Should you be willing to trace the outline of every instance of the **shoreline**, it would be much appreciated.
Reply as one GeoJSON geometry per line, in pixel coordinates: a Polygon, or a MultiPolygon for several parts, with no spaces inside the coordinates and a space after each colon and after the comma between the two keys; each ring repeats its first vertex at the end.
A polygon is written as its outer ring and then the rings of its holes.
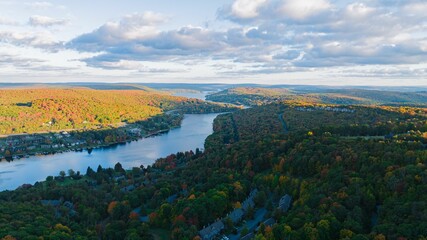
{"type": "Polygon", "coordinates": [[[206,138],[212,133],[212,123],[215,117],[218,113],[214,114],[189,114],[187,124],[185,119],[179,126],[148,132],[141,137],[142,141],[128,141],[104,144],[90,147],[72,150],[56,155],[53,152],[46,156],[32,156],[27,159],[14,160],[9,162],[3,161],[3,170],[5,175],[0,175],[4,180],[3,184],[0,180],[1,191],[10,190],[15,190],[24,184],[33,185],[37,182],[44,181],[47,176],[57,176],[59,171],[70,169],[84,173],[89,165],[94,170],[100,165],[105,168],[112,167],[118,162],[122,163],[124,168],[128,170],[141,165],[148,166],[154,164],[159,158],[163,158],[178,152],[194,151],[198,149],[203,151],[206,138]],[[13,176],[40,168],[42,173],[38,173],[33,176],[26,177],[25,174],[14,179],[13,176]],[[197,135],[188,134],[190,129],[197,135]],[[62,161],[63,159],[66,163],[58,162],[58,166],[56,166],[56,161],[62,161]],[[181,138],[187,139],[181,142],[181,138]],[[153,155],[150,151],[155,150],[153,155]],[[171,137],[166,137],[172,133],[171,137]],[[109,159],[107,156],[113,156],[109,159]]]}
{"type": "Polygon", "coordinates": [[[155,131],[139,137],[135,137],[124,141],[119,141],[105,144],[107,143],[93,145],[81,146],[69,148],[65,148],[52,151],[38,152],[34,152],[18,154],[6,157],[7,156],[0,156],[0,161],[12,161],[30,157],[31,156],[43,156],[59,154],[67,152],[80,152],[84,150],[90,151],[94,149],[107,148],[115,145],[131,143],[132,141],[136,141],[147,138],[163,134],[168,132],[173,129],[181,127],[180,125],[178,126],[173,126],[167,129],[163,129],[155,131]]]}

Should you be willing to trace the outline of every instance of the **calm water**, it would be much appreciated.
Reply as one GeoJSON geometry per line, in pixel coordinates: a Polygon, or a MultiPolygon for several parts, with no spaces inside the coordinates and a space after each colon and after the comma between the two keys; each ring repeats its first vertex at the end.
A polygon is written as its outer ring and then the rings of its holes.
{"type": "Polygon", "coordinates": [[[204,100],[206,99],[206,95],[210,92],[204,91],[206,92],[177,92],[172,95],[176,96],[180,96],[190,98],[194,98],[202,100],[204,100]]]}
{"type": "Polygon", "coordinates": [[[129,168],[142,165],[146,166],[151,164],[157,159],[179,151],[195,150],[197,148],[203,149],[205,138],[212,133],[212,125],[214,118],[219,114],[189,114],[185,116],[180,128],[174,129],[165,134],[148,138],[142,139],[138,141],[101,149],[94,149],[90,155],[87,151],[81,152],[70,152],[46,156],[32,156],[29,158],[17,160],[10,162],[0,162],[0,190],[12,190],[25,183],[29,183],[33,184],[37,181],[45,180],[48,175],[57,176],[61,170],[67,171],[71,169],[85,173],[88,166],[95,170],[100,165],[103,167],[113,167],[119,161],[124,168],[129,168]]]}

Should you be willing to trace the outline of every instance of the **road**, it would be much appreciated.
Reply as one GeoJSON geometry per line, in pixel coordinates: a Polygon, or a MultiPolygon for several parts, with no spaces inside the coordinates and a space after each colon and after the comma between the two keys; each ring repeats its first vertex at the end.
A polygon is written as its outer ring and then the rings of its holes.
{"type": "Polygon", "coordinates": [[[288,130],[287,125],[283,117],[284,112],[283,114],[279,114],[279,118],[282,124],[283,124],[283,128],[285,133],[288,133],[288,130]]]}

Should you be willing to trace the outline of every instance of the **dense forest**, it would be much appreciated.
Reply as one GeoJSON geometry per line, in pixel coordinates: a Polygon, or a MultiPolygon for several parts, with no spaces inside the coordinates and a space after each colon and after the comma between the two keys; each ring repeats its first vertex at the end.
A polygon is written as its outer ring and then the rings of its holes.
{"type": "Polygon", "coordinates": [[[173,96],[152,90],[98,90],[78,88],[63,89],[43,88],[36,88],[32,89],[10,89],[0,90],[0,134],[32,133],[39,132],[65,130],[102,128],[108,126],[116,127],[135,122],[142,121],[170,110],[176,110],[187,113],[219,112],[229,109],[225,106],[206,102],[199,100],[173,96]]]}
{"type": "Polygon", "coordinates": [[[86,239],[201,239],[203,234],[212,233],[219,240],[223,235],[235,240],[241,237],[248,239],[421,239],[427,239],[427,150],[427,110],[422,108],[326,105],[322,104],[278,102],[271,104],[221,115],[214,120],[214,133],[205,141],[205,151],[180,152],[158,160],[153,166],[137,166],[128,170],[123,169],[119,163],[112,169],[87,169],[86,173],[77,173],[70,169],[34,185],[23,185],[20,189],[0,193],[0,239],[86,239]],[[285,193],[292,198],[289,209],[284,211],[279,207],[285,193]],[[210,226],[217,226],[220,231],[213,232],[215,228],[210,226]]]}
{"type": "Polygon", "coordinates": [[[276,101],[309,102],[314,103],[337,104],[368,105],[394,105],[421,106],[425,107],[427,103],[427,92],[423,91],[417,92],[407,92],[385,91],[361,89],[335,89],[319,88],[307,89],[277,88],[243,87],[237,87],[228,89],[208,95],[206,99],[217,102],[226,102],[241,105],[254,106],[272,103],[276,101]]]}

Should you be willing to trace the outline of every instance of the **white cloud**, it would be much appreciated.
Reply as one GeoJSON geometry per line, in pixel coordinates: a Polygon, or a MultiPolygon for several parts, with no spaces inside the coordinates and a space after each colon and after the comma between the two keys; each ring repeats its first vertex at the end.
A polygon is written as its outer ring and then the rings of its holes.
{"type": "Polygon", "coordinates": [[[38,1],[34,2],[28,3],[29,6],[36,8],[46,8],[53,7],[53,4],[51,2],[43,1],[38,1]]]}
{"type": "Polygon", "coordinates": [[[11,19],[6,18],[2,17],[0,17],[0,25],[5,25],[16,26],[20,24],[18,22],[11,19]]]}
{"type": "Polygon", "coordinates": [[[124,21],[135,22],[136,22],[141,25],[148,25],[152,26],[161,24],[166,23],[169,19],[169,17],[159,13],[148,11],[141,14],[135,13],[131,15],[126,16],[124,21]]]}
{"type": "Polygon", "coordinates": [[[120,21],[108,22],[97,29],[90,33],[84,34],[72,40],[69,44],[71,46],[83,48],[87,51],[102,51],[103,47],[114,46],[133,41],[140,41],[150,39],[156,37],[159,33],[157,26],[168,21],[168,17],[161,14],[150,12],[146,12],[141,14],[136,13],[123,17],[120,21]]]}
{"type": "MultiPolygon", "coordinates": [[[[204,21],[194,22],[191,16],[184,20],[170,12],[172,17],[150,11],[125,15],[116,21],[106,20],[118,17],[124,10],[119,8],[117,13],[105,13],[94,28],[91,24],[87,33],[79,33],[79,21],[75,21],[80,15],[72,11],[76,6],[68,8],[59,15],[56,2],[14,3],[14,7],[27,6],[25,14],[21,13],[21,18],[37,14],[31,17],[28,24],[24,23],[25,19],[19,19],[23,24],[17,23],[8,19],[0,18],[0,24],[6,25],[0,32],[0,46],[11,45],[23,49],[36,49],[40,51],[50,53],[49,58],[66,51],[78,52],[81,56],[73,63],[76,69],[82,68],[108,75],[110,71],[119,76],[123,73],[153,73],[153,75],[168,72],[183,74],[189,72],[203,77],[206,72],[213,78],[224,76],[260,78],[266,76],[294,73],[295,75],[309,73],[314,78],[320,73],[327,75],[330,71],[342,76],[349,76],[333,69],[343,69],[356,71],[351,76],[373,76],[382,74],[395,77],[426,75],[426,67],[417,71],[410,71],[408,66],[416,66],[427,63],[427,3],[421,0],[400,1],[380,0],[373,1],[361,0],[234,0],[217,10],[218,18],[214,20],[208,20],[210,24],[202,27],[204,21]],[[39,28],[67,24],[61,17],[73,19],[73,24],[64,28],[39,28]],[[380,66],[384,69],[396,69],[392,71],[375,71],[380,66]],[[64,44],[56,39],[71,39],[64,44]],[[368,66],[363,71],[359,66],[368,66]],[[406,66],[401,68],[395,66],[406,66]]],[[[6,66],[8,61],[16,62],[15,66],[24,69],[31,60],[23,55],[13,57],[13,53],[0,58],[0,63],[6,66]]],[[[51,71],[65,69],[69,61],[59,65],[44,62],[33,65],[30,69],[45,69],[51,71]]]]}
{"type": "Polygon", "coordinates": [[[38,15],[34,15],[29,18],[29,24],[32,26],[37,26],[48,27],[56,25],[66,25],[68,22],[68,20],[62,19],[55,19],[50,17],[38,15]]]}
{"type": "Polygon", "coordinates": [[[142,14],[137,13],[130,15],[126,16],[119,22],[110,22],[105,25],[106,31],[112,33],[119,38],[128,40],[137,39],[143,39],[157,35],[156,26],[157,26],[166,22],[168,19],[167,17],[161,14],[152,12],[146,12],[142,14]]]}
{"type": "Polygon", "coordinates": [[[259,14],[259,8],[263,6],[268,1],[266,0],[237,0],[232,4],[231,8],[231,12],[235,17],[245,19],[257,17],[259,14]]]}
{"type": "Polygon", "coordinates": [[[422,17],[427,17],[427,2],[409,2],[408,4],[404,5],[403,10],[405,13],[411,16],[422,17]]]}
{"type": "Polygon", "coordinates": [[[332,6],[329,2],[323,0],[317,1],[309,0],[304,2],[266,2],[262,10],[256,14],[241,15],[239,16],[254,16],[254,21],[248,22],[233,18],[240,26],[227,29],[226,31],[216,31],[205,28],[189,26],[167,31],[160,31],[157,25],[163,22],[163,18],[156,14],[137,14],[126,16],[118,22],[109,22],[91,33],[81,35],[67,44],[67,47],[81,51],[101,52],[101,54],[84,60],[90,66],[104,68],[120,67],[125,68],[130,63],[121,61],[144,61],[162,62],[166,61],[181,62],[191,59],[201,61],[222,60],[242,64],[254,64],[243,72],[260,73],[275,73],[306,69],[331,67],[382,64],[418,64],[427,56],[425,40],[413,36],[414,29],[411,21],[401,23],[403,17],[391,13],[390,9],[383,7],[378,9],[361,3],[345,4],[340,8],[332,6]],[[283,4],[285,11],[292,11],[294,15],[288,15],[275,18],[277,12],[274,7],[278,3],[283,4]],[[332,9],[334,13],[318,22],[313,16],[332,9]]]}
{"type": "Polygon", "coordinates": [[[349,5],[346,8],[345,15],[351,18],[353,18],[360,19],[366,17],[371,14],[374,13],[375,9],[371,7],[367,6],[363,3],[353,3],[349,5]]]}
{"type": "Polygon", "coordinates": [[[284,0],[280,10],[281,13],[290,18],[296,20],[302,20],[316,15],[330,9],[333,6],[326,0],[284,0]]]}
{"type": "Polygon", "coordinates": [[[29,32],[7,31],[0,31],[0,43],[4,43],[11,44],[17,46],[29,47],[42,48],[54,51],[61,47],[62,43],[55,40],[53,35],[49,32],[43,31],[45,32],[29,32]]]}

